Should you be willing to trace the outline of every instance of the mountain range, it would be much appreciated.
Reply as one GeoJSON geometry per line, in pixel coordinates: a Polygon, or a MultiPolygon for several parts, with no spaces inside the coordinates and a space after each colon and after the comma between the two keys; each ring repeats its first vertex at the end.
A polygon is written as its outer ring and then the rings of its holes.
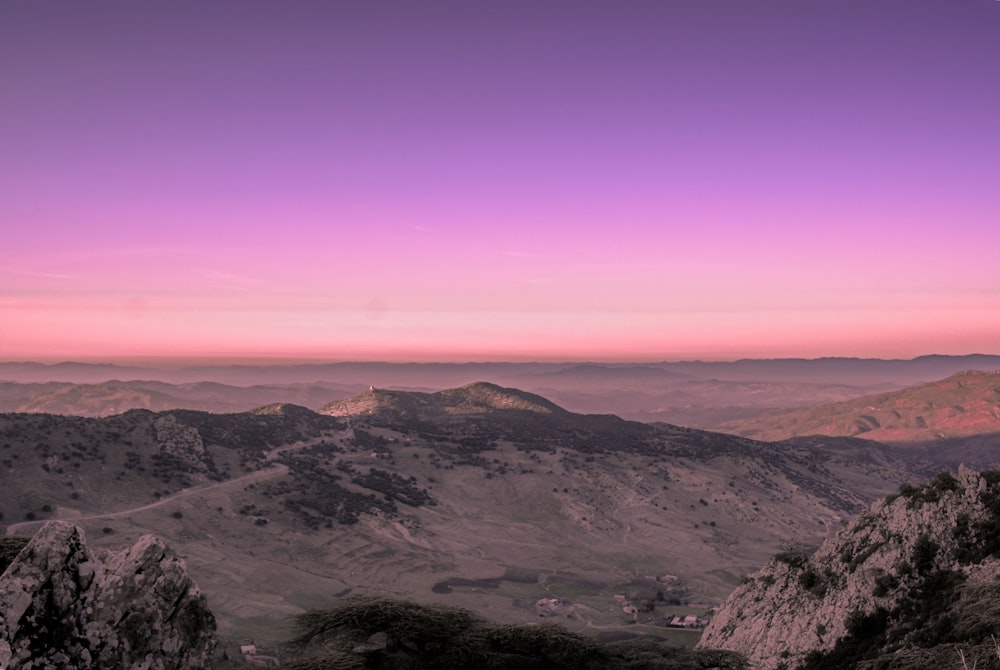
{"type": "Polygon", "coordinates": [[[424,364],[359,363],[169,367],[149,367],[72,363],[49,365],[34,363],[0,363],[0,411],[106,416],[137,407],[159,411],[180,408],[217,412],[240,412],[273,402],[295,403],[317,410],[328,401],[346,398],[372,386],[384,389],[431,391],[484,380],[537,393],[570,410],[583,413],[612,413],[634,421],[659,421],[709,430],[732,430],[733,424],[935,381],[964,370],[1000,370],[1000,356],[971,355],[967,356],[929,356],[908,360],[848,359],[791,359],[629,364],[587,363],[514,363],[424,364]]]}
{"type": "Polygon", "coordinates": [[[136,410],[101,418],[19,413],[0,415],[0,464],[7,484],[0,492],[0,509],[9,534],[31,533],[45,519],[62,517],[82,527],[97,547],[115,547],[153,531],[169,540],[207,595],[224,639],[276,640],[287,618],[310,608],[328,606],[350,592],[464,606],[500,622],[526,622],[553,611],[577,630],[608,634],[621,631],[698,637],[696,633],[666,630],[664,621],[678,614],[703,614],[784,543],[801,540],[817,544],[854,513],[906,481],[927,479],[940,465],[901,457],[897,449],[854,438],[814,438],[774,443],[662,424],[643,424],[614,416],[574,414],[535,394],[484,383],[431,393],[374,389],[324,406],[323,413],[280,402],[245,413],[217,414],[188,410],[136,410]],[[567,604],[548,611],[538,603],[549,600],[567,604]]]}
{"type": "MultiPolygon", "coordinates": [[[[1000,463],[1000,383],[994,373],[964,371],[936,381],[886,391],[894,382],[867,377],[881,392],[787,411],[764,399],[734,407],[712,407],[710,388],[750,397],[784,388],[835,397],[849,390],[821,380],[794,380],[800,365],[824,367],[826,362],[783,362],[766,382],[701,379],[688,370],[641,366],[583,365],[518,367],[513,376],[592,398],[653,389],[700,389],[710,413],[729,433],[573,411],[548,393],[478,381],[440,390],[361,384],[358,378],[236,386],[219,382],[12,382],[0,385],[0,403],[27,389],[49,399],[33,408],[91,408],[93,417],[35,411],[0,413],[0,518],[10,534],[31,534],[45,519],[67,519],[85,529],[96,548],[115,549],[151,531],[163,537],[184,557],[218,619],[220,634],[229,645],[251,638],[266,645],[287,638],[286,621],[307,610],[333,606],[349,593],[463,607],[500,623],[523,623],[554,616],[574,630],[599,637],[645,634],[693,645],[699,631],[666,626],[675,617],[702,618],[784,546],[810,553],[872,502],[965,463],[987,471],[1000,463]],[[215,411],[168,406],[185,393],[215,411]],[[116,413],[96,411],[114,400],[116,413]]],[[[399,378],[399,368],[374,366],[371,377],[399,378]]],[[[936,358],[903,366],[910,371],[943,364],[936,358]]],[[[760,364],[748,362],[728,370],[760,373],[760,364]]]]}

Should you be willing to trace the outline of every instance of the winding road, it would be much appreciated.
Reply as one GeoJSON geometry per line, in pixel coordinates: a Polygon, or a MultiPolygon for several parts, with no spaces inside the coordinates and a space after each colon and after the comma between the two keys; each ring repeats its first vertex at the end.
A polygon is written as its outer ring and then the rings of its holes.
{"type": "MultiPolygon", "coordinates": [[[[252,472],[237,478],[215,483],[186,488],[152,503],[114,512],[76,516],[58,517],[18,522],[7,526],[5,534],[9,536],[31,527],[38,526],[53,520],[78,521],[122,518],[169,504],[181,498],[192,496],[227,487],[234,487],[285,475],[288,471],[288,466],[278,463],[270,467],[252,472]]],[[[267,452],[264,460],[271,463],[279,453],[305,448],[324,441],[324,438],[275,448],[267,452]]],[[[353,437],[353,431],[349,428],[345,431],[346,437],[353,437]]]]}
{"type": "Polygon", "coordinates": [[[6,535],[13,535],[25,528],[55,520],[76,521],[123,518],[133,514],[149,510],[166,505],[179,499],[226,487],[242,485],[248,483],[281,476],[288,472],[288,467],[280,463],[271,467],[253,472],[237,478],[211,484],[186,488],[171,495],[148,504],[132,508],[106,513],[64,517],[58,517],[20,522],[8,525],[6,529],[6,535]]]}

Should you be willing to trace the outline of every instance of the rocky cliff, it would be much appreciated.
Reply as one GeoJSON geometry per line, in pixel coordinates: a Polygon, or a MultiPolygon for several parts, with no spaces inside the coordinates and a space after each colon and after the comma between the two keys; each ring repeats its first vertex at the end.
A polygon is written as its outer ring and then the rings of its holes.
{"type": "Polygon", "coordinates": [[[737,651],[750,659],[754,667],[763,670],[833,668],[962,668],[960,651],[970,668],[978,663],[978,669],[1000,667],[997,649],[991,635],[1000,633],[1000,472],[979,473],[962,468],[957,478],[945,473],[923,488],[904,485],[898,493],[872,505],[813,553],[793,547],[776,555],[773,560],[732,593],[704,633],[699,646],[737,651]]]}
{"type": "Polygon", "coordinates": [[[6,670],[51,669],[134,669],[151,670],[194,669],[207,667],[215,644],[215,622],[203,596],[188,574],[185,565],[159,538],[146,534],[128,549],[99,558],[88,549],[81,529],[61,521],[47,523],[17,555],[0,577],[0,667],[6,670]]]}

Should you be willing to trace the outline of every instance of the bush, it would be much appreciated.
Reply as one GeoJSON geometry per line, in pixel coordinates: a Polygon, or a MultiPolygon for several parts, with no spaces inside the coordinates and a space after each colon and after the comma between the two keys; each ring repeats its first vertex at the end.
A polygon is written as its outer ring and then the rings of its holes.
{"type": "Polygon", "coordinates": [[[0,573],[3,573],[25,545],[30,541],[27,537],[12,536],[10,537],[0,537],[0,573]]]}
{"type": "Polygon", "coordinates": [[[933,569],[935,560],[940,549],[939,545],[925,534],[921,534],[918,538],[914,546],[911,557],[915,569],[918,574],[927,574],[933,569]]]}
{"type": "Polygon", "coordinates": [[[288,644],[291,651],[301,653],[322,650],[321,655],[296,659],[284,666],[293,670],[313,670],[336,668],[377,668],[442,670],[456,668],[481,668],[487,670],[578,670],[659,670],[663,669],[684,670],[711,667],[727,670],[744,670],[747,666],[742,658],[730,652],[688,650],[646,640],[617,642],[605,645],[552,624],[518,626],[492,623],[462,609],[372,597],[357,596],[346,600],[335,609],[314,611],[296,617],[297,637],[288,644]]]}
{"type": "Polygon", "coordinates": [[[877,576],[875,580],[875,587],[872,594],[876,597],[884,597],[888,595],[899,586],[899,580],[895,575],[888,573],[884,573],[877,576]]]}
{"type": "Polygon", "coordinates": [[[774,556],[774,560],[784,563],[793,568],[802,568],[808,563],[808,555],[803,547],[795,546],[778,553],[774,556]]]}
{"type": "Polygon", "coordinates": [[[819,598],[823,598],[826,594],[829,587],[829,575],[825,575],[818,572],[811,567],[807,567],[799,576],[799,584],[813,595],[819,598]]]}

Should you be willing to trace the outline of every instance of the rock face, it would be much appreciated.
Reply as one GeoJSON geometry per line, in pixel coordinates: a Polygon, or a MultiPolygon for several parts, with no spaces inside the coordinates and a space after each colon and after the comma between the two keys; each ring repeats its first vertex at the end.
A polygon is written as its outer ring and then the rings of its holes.
{"type": "Polygon", "coordinates": [[[996,628],[1000,599],[1000,473],[978,473],[962,468],[957,479],[945,473],[923,488],[904,485],[899,494],[875,503],[810,556],[799,548],[784,551],[732,593],[704,633],[698,646],[736,651],[749,658],[753,667],[763,670],[864,667],[956,667],[959,649],[964,651],[970,668],[980,658],[979,668],[997,667],[997,652],[989,636],[1000,631],[996,628]]]}
{"type": "Polygon", "coordinates": [[[82,530],[66,522],[49,522],[34,537],[0,577],[0,667],[6,670],[49,669],[113,669],[159,670],[207,668],[215,643],[215,620],[199,590],[186,571],[186,566],[161,540],[151,535],[142,536],[132,547],[98,560],[86,546],[82,530]]]}

